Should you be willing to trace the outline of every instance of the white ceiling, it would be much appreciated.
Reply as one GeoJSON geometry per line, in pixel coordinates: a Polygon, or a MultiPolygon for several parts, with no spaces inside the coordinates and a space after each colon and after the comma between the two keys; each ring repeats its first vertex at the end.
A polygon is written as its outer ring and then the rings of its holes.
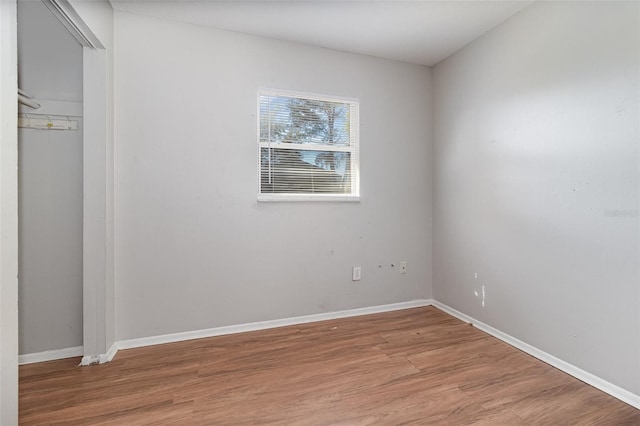
{"type": "Polygon", "coordinates": [[[261,36],[430,66],[435,64],[531,4],[532,0],[498,1],[477,0],[469,1],[334,1],[307,0],[287,1],[144,0],[111,0],[113,7],[119,10],[261,36]]]}

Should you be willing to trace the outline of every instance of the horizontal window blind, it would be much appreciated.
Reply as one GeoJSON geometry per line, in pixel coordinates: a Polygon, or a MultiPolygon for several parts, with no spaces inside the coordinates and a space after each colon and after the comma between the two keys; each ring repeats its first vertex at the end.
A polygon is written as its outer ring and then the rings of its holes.
{"type": "Polygon", "coordinates": [[[358,101],[313,95],[273,91],[261,91],[258,95],[258,105],[259,127],[258,131],[259,159],[259,200],[329,199],[357,199],[359,195],[358,101]]]}

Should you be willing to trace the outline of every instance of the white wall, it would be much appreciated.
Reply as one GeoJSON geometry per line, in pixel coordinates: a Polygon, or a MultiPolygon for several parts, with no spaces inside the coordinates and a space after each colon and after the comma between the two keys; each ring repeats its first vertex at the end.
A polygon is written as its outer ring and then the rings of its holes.
{"type": "MultiPolygon", "coordinates": [[[[82,126],[76,131],[20,129],[19,134],[19,292],[20,354],[26,354],[82,346],[83,283],[82,278],[82,194],[83,190],[82,163],[82,126]]],[[[81,102],[83,94],[82,79],[82,47],[46,7],[40,2],[19,2],[18,7],[18,71],[20,87],[38,99],[81,102]]],[[[47,110],[49,114],[65,115],[66,111],[54,108],[47,110]]],[[[46,111],[26,109],[24,110],[40,115],[46,111]]]]}
{"type": "Polygon", "coordinates": [[[639,3],[593,2],[537,3],[434,67],[434,298],[450,306],[633,393],[640,394],[640,319],[638,186],[639,94],[639,3]]]}
{"type": "Polygon", "coordinates": [[[17,280],[18,266],[18,219],[17,168],[17,17],[15,0],[0,1],[0,236],[0,403],[0,424],[8,426],[18,425],[18,284],[17,280]]]}
{"type": "Polygon", "coordinates": [[[19,322],[20,354],[31,354],[46,351],[83,346],[82,234],[82,139],[81,118],[73,117],[79,124],[79,129],[66,131],[25,129],[19,129],[19,322]]]}
{"type": "Polygon", "coordinates": [[[430,70],[424,67],[293,44],[116,12],[115,17],[116,175],[116,297],[117,339],[127,339],[427,298],[431,296],[430,233],[430,70]],[[361,115],[361,203],[257,203],[256,91],[261,86],[359,98],[361,115]],[[351,282],[351,266],[362,265],[362,282],[351,282]],[[408,274],[402,275],[389,265],[408,260],[408,274]]]}

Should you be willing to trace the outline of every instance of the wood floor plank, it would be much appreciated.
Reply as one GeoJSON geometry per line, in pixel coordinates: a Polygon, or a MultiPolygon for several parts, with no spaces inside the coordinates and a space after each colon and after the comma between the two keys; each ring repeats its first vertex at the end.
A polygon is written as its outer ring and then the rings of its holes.
{"type": "Polygon", "coordinates": [[[79,358],[20,366],[20,423],[24,425],[241,425],[396,425],[400,424],[473,425],[640,425],[640,411],[601,392],[433,307],[426,307],[280,328],[120,351],[110,364],[78,368],[79,358]]]}

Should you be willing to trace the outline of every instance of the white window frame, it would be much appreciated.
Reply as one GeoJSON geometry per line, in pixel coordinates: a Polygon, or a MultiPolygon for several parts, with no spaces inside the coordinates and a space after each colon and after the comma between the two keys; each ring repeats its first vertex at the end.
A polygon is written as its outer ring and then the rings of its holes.
{"type": "Polygon", "coordinates": [[[260,88],[257,92],[257,139],[258,143],[257,156],[257,189],[259,202],[316,201],[359,202],[360,194],[359,127],[359,99],[286,90],[266,88],[260,88]],[[264,142],[260,140],[260,96],[271,96],[292,97],[305,99],[341,103],[348,103],[350,107],[350,146],[341,146],[318,144],[299,144],[293,145],[288,143],[264,142]],[[321,193],[313,194],[269,193],[261,193],[261,152],[262,148],[320,151],[326,151],[349,152],[351,164],[351,194],[325,194],[321,193]]]}

